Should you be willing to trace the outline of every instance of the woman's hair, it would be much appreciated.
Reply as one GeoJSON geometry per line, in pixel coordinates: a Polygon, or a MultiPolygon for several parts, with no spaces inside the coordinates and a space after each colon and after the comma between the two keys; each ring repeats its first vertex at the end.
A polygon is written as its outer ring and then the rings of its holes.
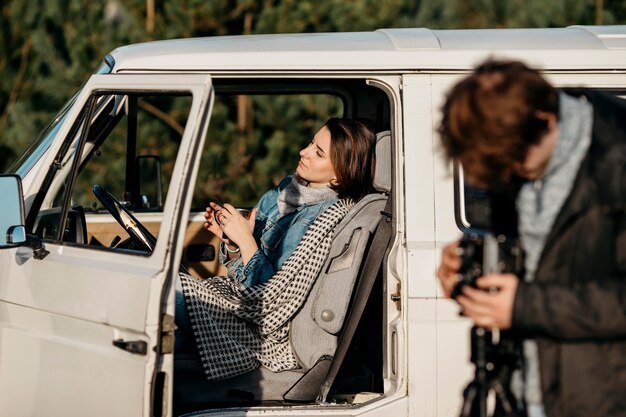
{"type": "Polygon", "coordinates": [[[543,118],[537,117],[537,111],[555,114],[558,118],[559,103],[558,92],[536,71],[517,61],[500,61],[488,60],[476,68],[473,73],[456,84],[449,93],[442,109],[443,117],[439,127],[443,148],[448,159],[460,162],[467,176],[478,185],[490,188],[498,187],[509,181],[514,163],[523,163],[530,146],[538,143],[548,129],[548,122],[543,118]]]}
{"type": "Polygon", "coordinates": [[[330,133],[331,138],[330,149],[331,160],[336,176],[337,182],[329,186],[338,193],[338,198],[351,198],[356,202],[366,195],[372,192],[375,167],[375,147],[376,139],[374,133],[362,123],[352,119],[341,118],[330,118],[325,125],[330,133]]]}

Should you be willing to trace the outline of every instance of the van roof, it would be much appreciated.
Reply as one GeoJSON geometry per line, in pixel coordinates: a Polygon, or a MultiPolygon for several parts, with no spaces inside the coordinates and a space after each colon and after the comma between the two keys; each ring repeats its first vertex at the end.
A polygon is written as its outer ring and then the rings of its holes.
{"type": "Polygon", "coordinates": [[[239,71],[371,71],[468,70],[489,56],[524,60],[531,65],[559,70],[580,70],[626,69],[626,25],[620,26],[574,26],[566,28],[525,29],[432,30],[424,28],[404,29],[381,29],[371,32],[254,35],[180,39],[149,42],[121,47],[110,53],[116,62],[115,71],[210,71],[216,72],[239,71]]]}

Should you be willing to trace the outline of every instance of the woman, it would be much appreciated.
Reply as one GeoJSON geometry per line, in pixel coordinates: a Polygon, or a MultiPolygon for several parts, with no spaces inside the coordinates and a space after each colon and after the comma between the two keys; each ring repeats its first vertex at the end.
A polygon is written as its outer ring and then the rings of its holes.
{"type": "Polygon", "coordinates": [[[299,153],[301,157],[294,175],[286,178],[275,188],[264,194],[247,219],[230,204],[226,204],[222,207],[212,202],[205,212],[206,229],[222,239],[220,247],[220,260],[228,269],[228,275],[247,288],[265,282],[272,277],[297,246],[309,226],[318,215],[339,199],[348,198],[357,201],[371,191],[374,171],[374,134],[362,124],[354,120],[333,118],[328,121],[316,134],[308,146],[299,153]]]}
{"type": "MultiPolygon", "coordinates": [[[[298,364],[288,342],[288,323],[303,303],[321,268],[330,248],[334,228],[354,203],[371,191],[375,164],[375,136],[366,126],[354,120],[332,118],[317,132],[309,145],[299,153],[301,157],[294,175],[284,179],[279,186],[264,194],[247,219],[231,205],[220,206],[212,202],[205,214],[207,229],[221,238],[220,259],[228,269],[227,277],[210,277],[202,281],[181,274],[177,287],[176,330],[175,352],[179,361],[200,356],[206,379],[223,379],[243,373],[262,365],[274,371],[297,368],[298,364]]],[[[178,378],[184,373],[182,366],[177,366],[178,378]]]]}

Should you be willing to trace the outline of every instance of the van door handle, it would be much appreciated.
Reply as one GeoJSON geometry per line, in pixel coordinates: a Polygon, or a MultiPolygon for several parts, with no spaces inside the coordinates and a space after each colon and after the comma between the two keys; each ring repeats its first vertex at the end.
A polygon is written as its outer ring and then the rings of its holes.
{"type": "Polygon", "coordinates": [[[147,342],[139,340],[135,341],[126,341],[122,339],[118,339],[111,342],[114,346],[131,353],[143,355],[147,355],[147,342]]]}

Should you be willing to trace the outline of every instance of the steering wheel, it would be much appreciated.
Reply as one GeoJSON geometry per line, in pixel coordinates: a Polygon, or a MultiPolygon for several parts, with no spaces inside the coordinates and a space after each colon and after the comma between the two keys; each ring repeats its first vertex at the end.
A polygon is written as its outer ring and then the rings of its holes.
{"type": "Polygon", "coordinates": [[[133,240],[142,248],[152,253],[156,243],[156,239],[137,219],[129,210],[107,191],[99,185],[95,184],[92,189],[94,194],[107,210],[114,218],[126,231],[133,240]]]}

